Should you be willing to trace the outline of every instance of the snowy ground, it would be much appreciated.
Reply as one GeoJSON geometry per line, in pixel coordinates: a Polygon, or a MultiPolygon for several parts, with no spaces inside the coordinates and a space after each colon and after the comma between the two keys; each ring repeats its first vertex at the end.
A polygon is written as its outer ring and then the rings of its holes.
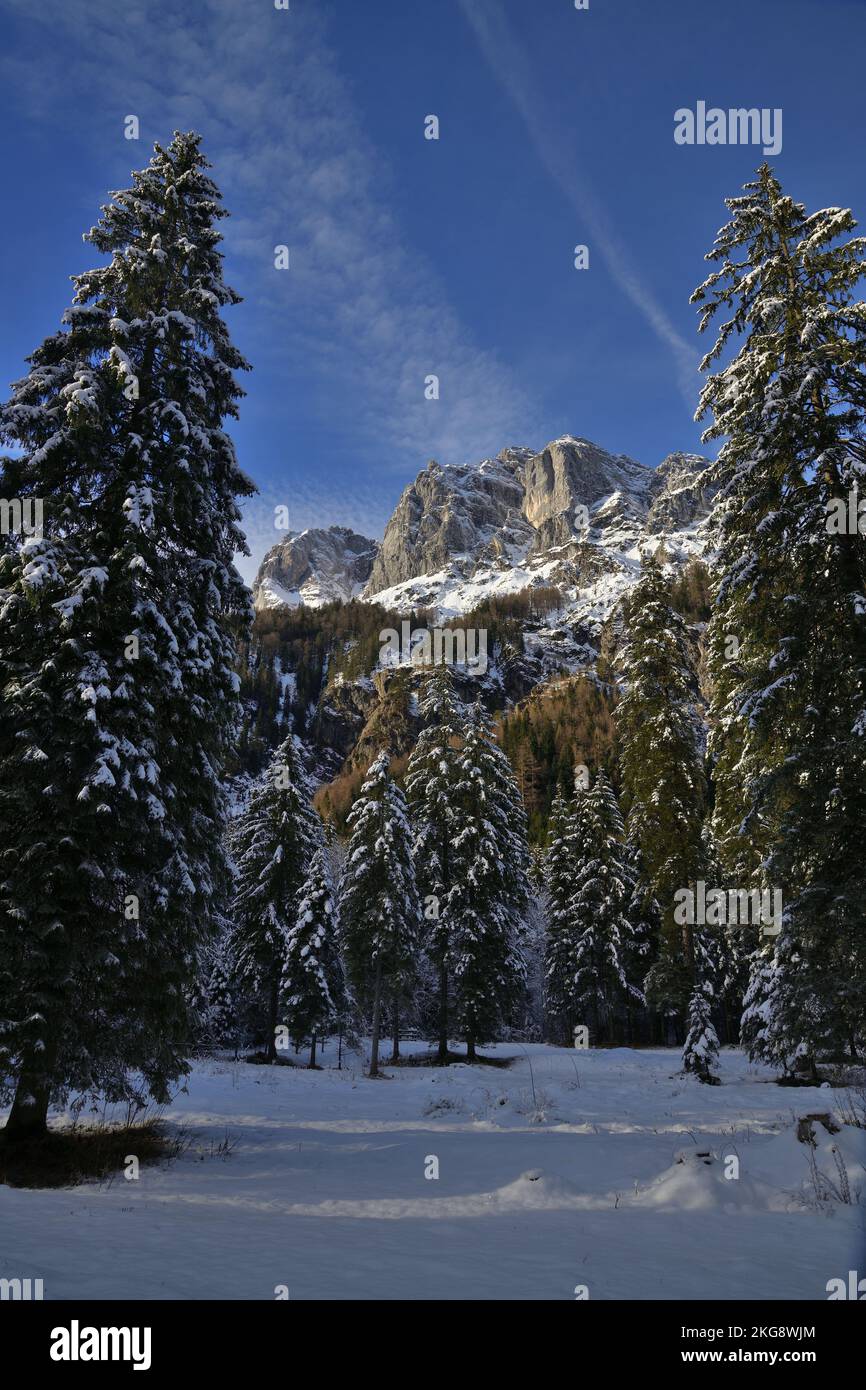
{"type": "MultiPolygon", "coordinates": [[[[166,1167],[142,1168],[140,1180],[39,1192],[0,1187],[0,1277],[42,1277],[46,1299],[271,1299],[286,1284],[291,1299],[574,1299],[576,1286],[585,1285],[590,1299],[826,1299],[826,1282],[853,1269],[865,1274],[866,1132],[848,1127],[838,1137],[852,1187],[861,1187],[861,1205],[804,1205],[811,1184],[807,1149],[794,1136],[795,1116],[834,1109],[841,1091],[779,1088],[734,1050],[722,1054],[723,1085],[712,1089],[678,1076],[679,1054],[668,1050],[575,1051],[504,1044],[487,1052],[521,1058],[512,1068],[386,1068],[392,1080],[369,1081],[354,1057],[343,1072],[264,1067],[218,1060],[200,1062],[169,1115],[193,1137],[183,1157],[166,1167]],[[724,1155],[739,1156],[739,1178],[726,1180],[724,1155]],[[229,1157],[211,1156],[227,1135],[234,1143],[229,1157]]],[[[823,1128],[817,1166],[838,1183],[838,1171],[823,1128]]]]}

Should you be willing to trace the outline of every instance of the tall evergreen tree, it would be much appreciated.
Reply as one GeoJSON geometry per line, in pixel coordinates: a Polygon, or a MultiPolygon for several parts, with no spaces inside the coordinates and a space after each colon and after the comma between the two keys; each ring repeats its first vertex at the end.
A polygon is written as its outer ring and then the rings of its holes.
{"type": "Polygon", "coordinates": [[[307,1036],[311,1039],[310,1068],[316,1065],[316,1043],[346,1011],[346,995],[343,968],[338,949],[338,924],[328,858],[323,844],[315,850],[301,893],[294,924],[289,927],[280,988],[281,1002],[288,1018],[291,1037],[297,1048],[307,1036]]]}
{"type": "Polygon", "coordinates": [[[781,938],[765,944],[755,961],[748,1009],[773,1012],[755,1037],[756,1056],[815,1059],[821,1051],[855,1054],[864,1047],[866,960],[862,834],[866,807],[866,536],[839,519],[866,473],[866,304],[853,296],[864,269],[862,238],[848,236],[856,224],[849,211],[833,207],[810,214],[786,194],[766,164],[741,195],[726,202],[731,214],[707,259],[721,264],[692,297],[702,307],[701,330],[722,310],[725,317],[703,365],[707,371],[731,344],[736,350],[727,364],[707,376],[698,414],[713,416],[704,438],[725,437],[717,466],[720,581],[710,631],[716,835],[727,869],[738,885],[780,888],[785,903],[781,938]],[[763,1006],[754,995],[762,981],[766,986],[763,1006]]]}
{"type": "Polygon", "coordinates": [[[548,1015],[561,1041],[568,1045],[572,1044],[575,1026],[586,1021],[576,994],[577,945],[581,930],[573,911],[578,875],[583,864],[587,830],[585,769],[575,768],[572,799],[567,800],[562,789],[558,787],[551,810],[548,847],[543,866],[543,879],[546,891],[545,1002],[548,1015]]]}
{"type": "Polygon", "coordinates": [[[571,907],[575,925],[573,1001],[581,1022],[588,1027],[595,1043],[610,1039],[629,1006],[645,1004],[643,993],[637,982],[628,978],[626,966],[635,953],[632,938],[633,928],[627,914],[635,891],[630,871],[630,853],[615,793],[603,770],[599,772],[592,790],[582,793],[582,838],[571,907]]]}
{"type": "Polygon", "coordinates": [[[451,882],[444,905],[451,927],[448,950],[455,995],[455,1019],[467,1045],[467,1058],[475,1059],[477,1044],[494,1036],[516,1002],[525,980],[525,965],[521,948],[522,929],[529,900],[529,857],[525,813],[510,762],[495,740],[489,717],[479,703],[473,709],[458,763],[456,785],[451,789],[459,826],[451,847],[451,882]]]}
{"type": "MultiPolygon", "coordinates": [[[[716,930],[705,934],[704,938],[713,960],[713,977],[716,983],[715,1002],[724,1021],[725,1041],[729,1043],[740,1042],[740,1028],[745,996],[749,986],[752,955],[760,941],[761,926],[733,921],[716,930]]],[[[709,819],[704,826],[705,855],[707,866],[706,881],[721,885],[725,880],[724,870],[718,857],[709,819]]]]}
{"type": "Polygon", "coordinates": [[[198,975],[189,988],[190,1008],[195,1018],[195,1041],[200,1046],[206,1048],[236,1041],[237,1015],[225,936],[212,941],[200,957],[198,975]]]}
{"type": "Polygon", "coordinates": [[[311,804],[311,788],[293,735],[280,744],[260,782],[254,787],[245,810],[232,824],[229,843],[237,871],[230,942],[236,980],[253,996],[260,1030],[264,1035],[266,1059],[275,1061],[280,983],[288,949],[290,933],[296,924],[298,907],[313,856],[322,839],[321,823],[311,804]]]}
{"type": "Polygon", "coordinates": [[[779,995],[785,996],[785,972],[799,963],[790,961],[788,954],[789,938],[786,933],[785,950],[781,953],[765,944],[753,953],[748,984],[743,1001],[743,1009],[740,1027],[740,1041],[752,1059],[757,1058],[787,1071],[797,1056],[797,1046],[792,1046],[785,1027],[779,995]]]}
{"type": "Polygon", "coordinates": [[[217,221],[226,214],[195,134],[176,134],[107,206],[86,239],[109,259],[75,278],[75,296],[61,327],[33,353],[29,372],[0,411],[0,438],[21,452],[0,462],[0,495],[43,504],[42,534],[8,539],[0,554],[0,1075],[13,1102],[7,1136],[43,1133],[49,1104],[73,1088],[120,1099],[149,1092],[162,1102],[185,1067],[190,989],[201,944],[210,936],[229,877],[221,845],[225,814],[220,775],[238,723],[235,636],[249,617],[249,597],[232,561],[245,550],[236,499],[254,491],[239,469],[223,420],[236,415],[240,391],[233,374],[247,365],[232,345],[220,312],[239,298],[223,281],[217,221]]]}
{"type": "Polygon", "coordinates": [[[695,970],[689,928],[674,923],[675,895],[678,889],[693,888],[705,869],[702,829],[707,803],[702,724],[697,713],[698,683],[691,646],[683,620],[671,603],[670,586],[660,567],[651,557],[625,606],[627,638],[621,661],[625,691],[616,711],[628,837],[639,846],[645,885],[660,909],[664,946],[649,985],[654,986],[655,1000],[666,1011],[681,1005],[691,990],[695,970]]]}
{"type": "Polygon", "coordinates": [[[543,881],[546,898],[546,933],[544,991],[546,1015],[558,1041],[570,1045],[576,1020],[573,1016],[574,940],[571,904],[575,888],[575,864],[569,843],[571,809],[561,787],[557,787],[551,809],[548,834],[548,846],[543,865],[543,881]]]}
{"type": "Polygon", "coordinates": [[[351,830],[340,891],[340,908],[345,956],[349,976],[360,998],[370,1006],[372,1035],[370,1077],[378,1076],[382,1000],[398,998],[407,991],[415,975],[420,944],[421,905],[418,897],[412,853],[412,837],[404,795],[389,774],[389,756],[383,751],[371,765],[348,820],[351,830]]]}
{"type": "Polygon", "coordinates": [[[469,715],[455,694],[452,676],[448,666],[438,666],[425,677],[419,702],[419,713],[425,722],[412,753],[406,776],[406,792],[414,834],[413,849],[419,888],[424,900],[425,950],[437,974],[438,1000],[438,1059],[444,1063],[448,1058],[450,948],[453,919],[448,890],[453,886],[452,845],[458,831],[458,814],[454,799],[460,752],[469,715]]]}
{"type": "Polygon", "coordinates": [[[715,929],[704,924],[696,924],[691,931],[693,977],[687,1017],[687,1031],[682,1057],[684,1072],[694,1074],[703,1084],[719,1084],[715,1069],[718,1063],[719,1042],[712,1016],[716,1001],[716,986],[719,976],[720,948],[715,929]]]}

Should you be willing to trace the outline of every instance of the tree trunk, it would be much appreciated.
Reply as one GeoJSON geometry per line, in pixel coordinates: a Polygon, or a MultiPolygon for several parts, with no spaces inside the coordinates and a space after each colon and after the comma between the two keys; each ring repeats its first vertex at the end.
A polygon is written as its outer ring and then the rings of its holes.
{"type": "Polygon", "coordinates": [[[693,933],[690,925],[684,924],[682,928],[682,939],[684,955],[687,966],[690,983],[695,983],[695,969],[693,933]]]}
{"type": "Polygon", "coordinates": [[[476,1061],[477,1057],[475,1044],[475,1040],[473,1036],[468,1036],[466,1044],[467,1046],[467,1061],[476,1061]]]}
{"type": "Polygon", "coordinates": [[[310,1059],[308,1065],[309,1068],[314,1068],[316,1065],[316,1036],[313,1032],[311,1039],[310,1059]]]}
{"type": "Polygon", "coordinates": [[[18,1079],[14,1100],[3,1132],[8,1140],[24,1140],[40,1138],[47,1133],[47,1119],[51,1089],[51,1074],[56,1058],[56,1046],[49,1044],[42,1053],[27,1055],[18,1079]]]}
{"type": "Polygon", "coordinates": [[[369,1076],[375,1077],[379,1076],[378,1065],[379,1038],[381,1014],[381,993],[382,971],[381,961],[377,961],[373,1004],[372,1025],[371,1054],[369,1076]]]}
{"type": "Polygon", "coordinates": [[[399,1049],[399,1001],[395,998],[393,1005],[393,1048],[391,1060],[393,1062],[398,1061],[400,1056],[399,1049]]]}
{"type": "Polygon", "coordinates": [[[439,1037],[437,1059],[444,1064],[448,1058],[448,1000],[447,996],[448,984],[447,968],[444,964],[440,967],[439,978],[439,1037]]]}

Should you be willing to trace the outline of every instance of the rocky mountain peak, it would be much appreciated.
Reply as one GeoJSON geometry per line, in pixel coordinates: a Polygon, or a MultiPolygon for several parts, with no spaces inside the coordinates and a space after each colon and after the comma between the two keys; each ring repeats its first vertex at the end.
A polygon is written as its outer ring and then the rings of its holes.
{"type": "Polygon", "coordinates": [[[254,606],[258,609],[283,606],[295,607],[301,604],[315,608],[334,601],[345,602],[358,597],[369,579],[379,543],[344,527],[335,525],[326,529],[310,528],[301,532],[289,531],[264,557],[253,587],[254,606]]]}
{"type": "Polygon", "coordinates": [[[564,436],[548,445],[528,460],[523,471],[524,498],[523,511],[529,523],[537,527],[550,518],[572,510],[579,504],[590,508],[602,499],[619,492],[626,492],[644,498],[651,486],[652,470],[623,455],[614,456],[588,440],[571,436],[564,436]]]}

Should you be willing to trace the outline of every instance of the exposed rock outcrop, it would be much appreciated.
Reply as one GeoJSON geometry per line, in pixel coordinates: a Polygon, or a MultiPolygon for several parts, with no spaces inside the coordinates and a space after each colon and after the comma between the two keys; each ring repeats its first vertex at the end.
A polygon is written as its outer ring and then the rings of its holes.
{"type": "Polygon", "coordinates": [[[301,604],[314,608],[333,601],[345,602],[358,596],[368,582],[378,549],[378,543],[345,527],[333,526],[327,529],[311,528],[300,533],[290,532],[266,554],[253,586],[254,605],[258,609],[279,606],[295,607],[301,604]]]}

